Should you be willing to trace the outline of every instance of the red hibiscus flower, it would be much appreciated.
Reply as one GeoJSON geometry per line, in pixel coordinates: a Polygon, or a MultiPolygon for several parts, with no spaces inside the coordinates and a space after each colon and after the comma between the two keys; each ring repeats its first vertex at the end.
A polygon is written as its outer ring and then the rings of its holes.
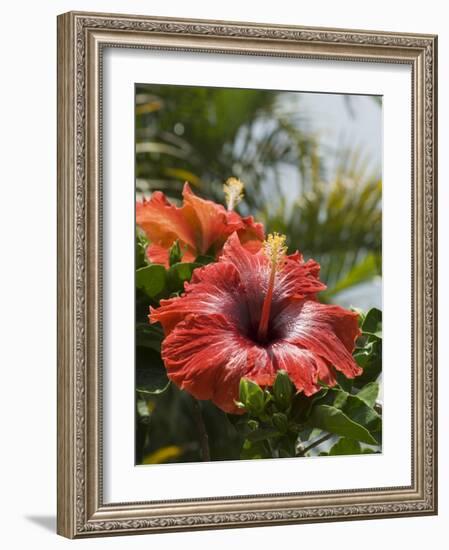
{"type": "Polygon", "coordinates": [[[159,263],[168,267],[169,261],[169,250],[175,241],[179,241],[183,253],[182,262],[191,262],[201,255],[207,255],[217,258],[221,252],[224,244],[230,235],[236,231],[244,246],[253,252],[260,249],[264,237],[263,224],[256,223],[252,217],[242,217],[232,210],[241,195],[241,183],[231,177],[231,182],[226,184],[229,209],[227,210],[222,206],[211,201],[202,199],[194,194],[186,182],[183,191],[183,204],[180,208],[171,204],[162,192],[155,191],[149,200],[144,200],[136,203],[136,223],[145,233],[150,242],[147,251],[148,258],[154,263],[159,263]]]}
{"type": "Polygon", "coordinates": [[[285,237],[270,234],[264,249],[254,254],[245,249],[235,234],[228,239],[219,261],[195,270],[191,282],[186,284],[183,296],[161,301],[160,308],[150,310],[149,322],[160,322],[166,335],[162,345],[162,355],[169,377],[176,385],[202,400],[210,399],[225,412],[242,413],[235,403],[238,398],[239,382],[243,376],[263,386],[271,386],[279,369],[285,370],[298,390],[309,396],[320,390],[320,381],[332,386],[336,384],[336,370],[350,379],[362,373],[352,356],[355,340],[359,334],[357,314],[338,306],[321,304],[315,298],[316,293],[326,288],[318,279],[319,264],[313,260],[305,262],[300,254],[286,255],[285,237]]]}

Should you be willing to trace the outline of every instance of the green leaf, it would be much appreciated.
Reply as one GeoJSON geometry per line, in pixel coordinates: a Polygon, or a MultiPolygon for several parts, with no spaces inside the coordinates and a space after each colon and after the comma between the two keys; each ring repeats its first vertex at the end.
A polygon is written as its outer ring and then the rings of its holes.
{"type": "Polygon", "coordinates": [[[353,421],[345,414],[340,410],[332,406],[319,404],[313,408],[308,421],[309,425],[319,428],[328,432],[343,436],[370,444],[377,445],[376,441],[367,429],[353,421]]]}
{"type": "Polygon", "coordinates": [[[173,244],[169,250],[169,265],[172,266],[177,263],[181,262],[183,254],[178,240],[176,240],[173,244]]]}
{"type": "Polygon", "coordinates": [[[307,420],[311,411],[313,406],[319,402],[329,404],[333,403],[333,399],[326,403],[327,393],[328,395],[329,390],[328,388],[324,388],[318,392],[310,397],[306,397],[303,393],[296,394],[292,401],[291,416],[292,420],[300,424],[304,424],[307,420]]]}
{"type": "Polygon", "coordinates": [[[378,445],[381,446],[382,444],[382,427],[380,426],[379,430],[375,431],[372,431],[372,434],[375,439],[376,440],[378,445]]]}
{"type": "Polygon", "coordinates": [[[360,399],[364,401],[369,407],[374,407],[379,391],[379,384],[375,382],[371,382],[362,387],[361,390],[355,395],[360,399]]]}
{"type": "Polygon", "coordinates": [[[355,387],[360,388],[371,382],[373,382],[377,380],[382,370],[382,341],[375,336],[375,341],[370,342],[362,349],[356,350],[353,356],[359,366],[363,369],[363,373],[354,379],[353,384],[355,387]]]}
{"type": "Polygon", "coordinates": [[[263,390],[257,384],[250,380],[246,378],[242,378],[240,381],[239,390],[239,400],[249,412],[254,415],[258,415],[263,412],[265,404],[265,399],[263,390]]]}
{"type": "Polygon", "coordinates": [[[151,349],[160,354],[161,348],[161,343],[164,337],[163,333],[159,326],[153,324],[147,323],[138,322],[136,325],[136,346],[138,346],[151,349]]]}
{"type": "Polygon", "coordinates": [[[286,372],[280,369],[277,373],[275,381],[273,387],[273,392],[276,404],[280,410],[286,410],[290,406],[294,391],[293,390],[293,386],[286,372]]]}
{"type": "Polygon", "coordinates": [[[272,438],[279,437],[281,434],[277,429],[273,428],[262,428],[251,431],[247,435],[247,440],[254,442],[266,440],[272,438]]]}
{"type": "Polygon", "coordinates": [[[270,458],[271,454],[268,449],[264,441],[259,441],[253,442],[246,439],[243,444],[241,453],[240,458],[244,460],[270,458]]]}
{"type": "Polygon", "coordinates": [[[344,290],[372,279],[378,272],[375,254],[367,254],[362,260],[357,263],[336,282],[335,286],[323,293],[327,299],[344,290]]]}
{"type": "Polygon", "coordinates": [[[375,439],[378,439],[375,432],[381,431],[381,416],[374,410],[370,404],[374,397],[374,402],[377,395],[378,386],[375,384],[367,387],[361,399],[358,394],[353,395],[337,388],[329,388],[324,396],[317,402],[315,406],[320,405],[330,406],[340,410],[351,420],[367,429],[375,439]],[[363,398],[365,396],[367,403],[363,398]]]}
{"type": "Polygon", "coordinates": [[[329,456],[342,455],[354,455],[361,454],[362,452],[361,446],[359,442],[355,440],[343,437],[339,439],[339,441],[332,446],[328,453],[329,456]]]}
{"type": "Polygon", "coordinates": [[[349,310],[356,312],[358,315],[358,323],[360,328],[361,328],[365,319],[366,313],[361,309],[353,306],[349,308],[351,309],[349,310]]]}
{"type": "MultiPolygon", "coordinates": [[[[341,390],[337,388],[330,388],[327,392],[316,404],[330,406],[340,410],[352,421],[366,428],[377,441],[376,433],[381,430],[382,423],[380,415],[366,402],[362,399],[364,394],[361,399],[358,394],[353,395],[341,390]]],[[[368,402],[377,396],[377,390],[375,386],[370,385],[365,392],[365,396],[368,402]]]]}
{"type": "Polygon", "coordinates": [[[158,365],[149,365],[145,367],[136,368],[136,391],[139,393],[154,395],[160,394],[166,391],[170,385],[170,381],[167,376],[165,368],[162,368],[158,365]]]}
{"type": "Polygon", "coordinates": [[[161,293],[162,293],[165,288],[167,280],[166,271],[164,266],[157,264],[151,264],[136,270],[136,286],[147,294],[150,298],[154,298],[161,293]]]}
{"type": "Polygon", "coordinates": [[[148,244],[146,237],[140,230],[136,230],[136,242],[135,255],[136,269],[147,265],[146,253],[146,249],[148,244]]]}
{"type": "Polygon", "coordinates": [[[380,431],[382,422],[380,415],[372,408],[356,395],[349,395],[345,404],[342,410],[351,420],[363,426],[370,431],[370,432],[374,437],[374,432],[380,431]]]}
{"type": "Polygon", "coordinates": [[[334,403],[333,401],[333,406],[339,409],[342,409],[345,405],[347,401],[349,396],[348,392],[337,390],[333,390],[332,392],[335,396],[334,403]]]}
{"type": "Polygon", "coordinates": [[[362,325],[362,332],[365,334],[371,334],[376,336],[382,339],[382,313],[378,308],[373,308],[368,311],[365,317],[364,321],[362,325]]]}
{"type": "Polygon", "coordinates": [[[353,384],[353,380],[351,379],[346,378],[341,372],[337,371],[336,370],[336,374],[337,382],[342,389],[346,392],[350,392],[352,388],[353,384]]]}
{"type": "Polygon", "coordinates": [[[316,394],[310,398],[308,398],[311,403],[311,408],[317,404],[322,405],[329,405],[334,406],[337,408],[344,404],[345,399],[346,401],[347,392],[346,392],[334,387],[335,388],[327,388],[316,394]]]}
{"type": "Polygon", "coordinates": [[[278,431],[282,433],[286,433],[287,432],[289,428],[289,424],[288,419],[286,415],[282,413],[274,413],[271,418],[273,425],[278,431]]]}
{"type": "Polygon", "coordinates": [[[297,433],[297,437],[298,441],[305,445],[308,442],[314,441],[314,440],[319,438],[323,435],[323,431],[319,428],[315,428],[312,426],[307,426],[301,429],[297,433]]]}
{"type": "Polygon", "coordinates": [[[168,272],[168,280],[171,293],[172,292],[178,292],[184,290],[184,283],[190,281],[193,273],[194,269],[201,266],[197,263],[189,263],[177,263],[171,266],[168,272]]]}

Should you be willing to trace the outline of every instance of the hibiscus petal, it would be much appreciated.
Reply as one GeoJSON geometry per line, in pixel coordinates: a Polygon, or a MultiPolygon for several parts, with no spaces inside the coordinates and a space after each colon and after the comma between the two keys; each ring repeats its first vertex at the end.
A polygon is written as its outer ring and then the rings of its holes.
{"type": "Polygon", "coordinates": [[[254,254],[260,250],[262,246],[262,243],[265,237],[263,225],[261,223],[255,222],[253,216],[242,217],[242,220],[244,227],[238,230],[237,233],[240,241],[244,248],[254,254]]]}
{"type": "Polygon", "coordinates": [[[190,315],[174,329],[164,341],[162,347],[162,356],[170,379],[182,389],[186,390],[198,399],[209,399],[226,412],[237,414],[244,412],[235,405],[238,396],[240,378],[247,377],[260,384],[272,384],[274,379],[274,370],[267,351],[244,337],[237,331],[234,325],[221,315],[190,315]]]}
{"type": "Polygon", "coordinates": [[[307,397],[321,390],[317,380],[320,378],[320,372],[324,372],[327,367],[322,358],[310,351],[299,347],[286,341],[281,340],[272,344],[269,349],[272,355],[272,360],[276,370],[285,370],[299,392],[303,392],[307,397]]]}
{"type": "MultiPolygon", "coordinates": [[[[161,264],[168,268],[169,266],[169,248],[166,248],[157,244],[149,244],[147,248],[147,256],[149,260],[153,263],[161,264]]],[[[194,262],[196,255],[191,250],[186,247],[181,245],[182,253],[182,262],[194,262]]]]}
{"type": "Polygon", "coordinates": [[[238,401],[240,378],[245,378],[249,379],[261,386],[271,386],[274,382],[276,373],[271,359],[265,348],[257,346],[249,340],[244,339],[244,342],[247,347],[246,356],[238,354],[229,361],[226,368],[221,369],[217,371],[214,394],[212,399],[219,407],[227,412],[236,413],[241,414],[242,410],[235,407],[231,410],[228,406],[232,401],[233,405],[237,399],[238,401]],[[243,370],[237,369],[238,361],[242,361],[244,364],[243,370]]]}
{"type": "Polygon", "coordinates": [[[242,331],[247,324],[248,312],[246,302],[242,298],[243,290],[239,275],[233,264],[215,263],[194,270],[191,282],[185,284],[185,294],[181,297],[172,298],[167,300],[161,300],[159,308],[152,308],[149,318],[151,322],[160,322],[163,327],[165,334],[169,334],[176,324],[182,321],[190,314],[220,314],[229,319],[242,331]]]}
{"type": "MultiPolygon", "coordinates": [[[[344,309],[339,306],[322,304],[313,300],[293,301],[274,319],[273,328],[280,337],[289,342],[312,352],[325,360],[328,366],[332,365],[336,370],[340,371],[349,378],[353,378],[362,372],[352,356],[356,338],[360,335],[357,313],[344,309]]],[[[327,376],[333,376],[331,371],[327,376]]]]}
{"type": "Polygon", "coordinates": [[[165,266],[165,267],[169,267],[169,248],[167,248],[157,244],[148,244],[146,252],[148,258],[152,263],[161,264],[165,266]]]}
{"type": "Polygon", "coordinates": [[[151,243],[157,244],[166,248],[170,247],[173,243],[177,239],[188,245],[194,249],[196,245],[195,226],[186,214],[183,207],[179,208],[169,203],[165,196],[162,192],[155,191],[149,200],[145,200],[136,203],[136,222],[138,226],[142,228],[151,243]]]}
{"type": "Polygon", "coordinates": [[[220,258],[220,262],[233,264],[240,276],[245,294],[242,293],[242,299],[246,299],[251,321],[251,327],[253,331],[257,331],[263,305],[264,297],[267,291],[269,275],[269,271],[268,260],[262,252],[254,254],[244,248],[240,242],[237,234],[233,234],[228,239],[223,249],[223,253],[220,258]]]}
{"type": "Polygon", "coordinates": [[[332,365],[328,365],[326,362],[322,361],[318,363],[318,380],[330,387],[334,387],[337,383],[336,373],[335,369],[332,365]]]}
{"type": "Polygon", "coordinates": [[[286,299],[290,299],[294,298],[299,299],[315,294],[326,289],[326,285],[319,280],[320,265],[316,261],[311,259],[304,263],[302,255],[297,252],[287,257],[285,262],[278,274],[276,279],[275,290],[275,299],[278,303],[282,303],[286,299]]]}
{"type": "Polygon", "coordinates": [[[200,253],[203,254],[210,253],[211,247],[215,248],[214,253],[218,252],[221,248],[227,237],[235,231],[243,227],[243,223],[240,217],[234,213],[228,213],[223,206],[208,200],[203,199],[195,195],[188,184],[186,183],[183,190],[184,206],[183,205],[184,213],[189,219],[191,224],[197,226],[197,246],[200,253]]]}

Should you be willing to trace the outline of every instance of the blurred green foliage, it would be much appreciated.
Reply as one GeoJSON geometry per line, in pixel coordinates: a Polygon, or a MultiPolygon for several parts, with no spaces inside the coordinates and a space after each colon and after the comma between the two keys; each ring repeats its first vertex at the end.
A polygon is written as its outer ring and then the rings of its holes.
{"type": "Polygon", "coordinates": [[[338,292],[371,279],[381,273],[381,207],[382,187],[378,173],[370,174],[356,143],[351,151],[346,148],[327,153],[337,159],[335,173],[327,174],[319,136],[308,130],[307,113],[302,111],[300,98],[291,92],[154,85],[136,87],[136,167],[137,191],[149,195],[152,190],[163,190],[171,199],[179,200],[183,182],[188,180],[198,195],[223,203],[222,183],[232,174],[245,182],[245,196],[238,210],[244,215],[250,214],[265,224],[267,232],[277,231],[286,234],[291,251],[299,248],[306,257],[314,257],[321,265],[321,277],[329,289],[324,298],[329,300],[338,292]],[[297,182],[297,190],[293,193],[282,183],[288,173],[297,182]]]}

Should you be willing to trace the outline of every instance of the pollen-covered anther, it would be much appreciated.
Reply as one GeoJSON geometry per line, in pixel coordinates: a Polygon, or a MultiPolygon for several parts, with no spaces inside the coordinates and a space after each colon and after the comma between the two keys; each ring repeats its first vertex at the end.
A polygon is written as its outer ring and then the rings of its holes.
{"type": "Polygon", "coordinates": [[[228,211],[232,211],[237,204],[241,201],[244,195],[244,186],[243,182],[238,179],[234,177],[229,177],[226,181],[223,186],[228,211]]]}
{"type": "Polygon", "coordinates": [[[267,238],[263,243],[264,253],[271,263],[275,270],[282,268],[287,251],[286,240],[286,236],[275,232],[276,233],[269,234],[267,238]]]}

